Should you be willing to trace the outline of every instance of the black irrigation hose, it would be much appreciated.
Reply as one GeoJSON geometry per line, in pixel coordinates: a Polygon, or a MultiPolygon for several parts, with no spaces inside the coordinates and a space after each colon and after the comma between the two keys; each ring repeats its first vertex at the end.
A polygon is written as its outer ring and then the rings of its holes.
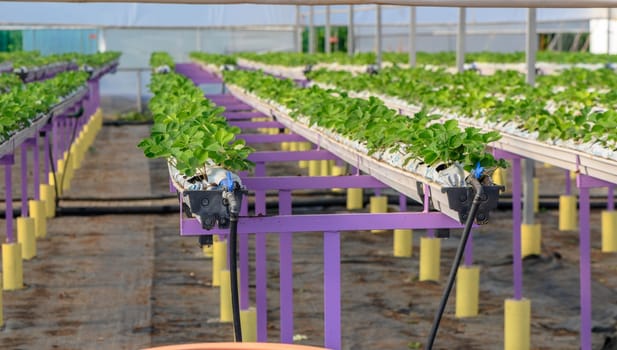
{"type": "Polygon", "coordinates": [[[450,294],[456,278],[458,268],[460,264],[467,241],[470,235],[471,229],[481,202],[481,198],[483,194],[483,188],[476,178],[471,178],[469,181],[476,191],[465,225],[448,278],[446,287],[442,295],[438,309],[431,329],[426,348],[428,350],[432,350],[433,346],[439,327],[440,321],[442,317],[450,294]]]}
{"type": "Polygon", "coordinates": [[[233,322],[235,338],[235,342],[242,342],[242,337],[239,302],[238,287],[237,264],[237,235],[238,219],[235,215],[231,215],[230,220],[229,250],[230,254],[230,258],[229,262],[230,266],[231,291],[233,322]]]}

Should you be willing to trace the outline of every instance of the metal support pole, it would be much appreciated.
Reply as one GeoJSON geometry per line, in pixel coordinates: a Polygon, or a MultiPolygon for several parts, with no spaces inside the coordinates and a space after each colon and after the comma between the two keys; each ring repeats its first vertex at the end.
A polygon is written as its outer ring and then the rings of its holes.
{"type": "Polygon", "coordinates": [[[141,70],[137,70],[136,75],[137,73],[137,109],[140,114],[142,111],[142,74],[141,70]]]}
{"type": "Polygon", "coordinates": [[[341,297],[340,288],[341,284],[340,257],[340,232],[324,232],[324,337],[325,347],[332,349],[341,349],[341,297]]]}
{"type": "MultiPolygon", "coordinates": [[[[256,292],[257,330],[257,341],[262,342],[267,342],[267,250],[267,240],[266,242],[267,235],[256,235],[255,240],[256,292]]],[[[255,191],[255,216],[266,215],[266,194],[264,190],[255,191]]],[[[266,176],[265,163],[256,163],[255,170],[255,176],[266,176]]]]}
{"type": "Polygon", "coordinates": [[[0,164],[3,164],[5,167],[5,200],[6,206],[5,210],[6,232],[6,243],[13,243],[16,241],[14,232],[13,231],[13,227],[14,223],[13,218],[12,176],[12,166],[14,162],[14,159],[13,155],[4,155],[0,160],[0,164]]]}
{"type": "MultiPolygon", "coordinates": [[[[279,260],[280,264],[279,268],[280,290],[280,336],[281,343],[293,343],[294,328],[293,319],[293,257],[292,253],[293,249],[293,233],[289,232],[284,232],[279,234],[279,260]]],[[[291,191],[282,189],[279,193],[279,215],[292,215],[292,200],[291,191]]]]}
{"type": "Polygon", "coordinates": [[[348,55],[353,56],[355,48],[354,47],[354,5],[350,5],[349,10],[349,23],[347,35],[347,47],[348,55]]]}
{"type": "Polygon", "coordinates": [[[28,155],[27,147],[28,147],[26,142],[21,144],[21,206],[21,217],[28,217],[28,178],[27,174],[28,166],[28,160],[27,153],[28,155]]]}
{"type": "Polygon", "coordinates": [[[296,52],[303,53],[302,36],[301,15],[301,9],[299,5],[296,5],[296,21],[295,26],[294,45],[296,52]]]}
{"type": "Polygon", "coordinates": [[[199,28],[196,28],[196,39],[195,43],[196,51],[202,51],[201,40],[201,28],[197,27],[199,28]]]}
{"type": "Polygon", "coordinates": [[[519,157],[512,160],[512,194],[513,216],[512,252],[513,260],[513,273],[514,295],[514,299],[519,300],[522,298],[522,257],[521,234],[521,161],[519,157]]]}
{"type": "Polygon", "coordinates": [[[378,68],[381,68],[382,62],[382,24],[381,5],[376,5],[376,64],[378,68]]]}
{"type": "Polygon", "coordinates": [[[535,191],[533,181],[534,173],[535,161],[529,159],[525,159],[524,163],[523,190],[523,197],[524,201],[523,210],[523,215],[522,224],[534,224],[534,210],[533,206],[534,193],[535,191]]]}
{"type": "Polygon", "coordinates": [[[580,326],[580,349],[585,350],[591,350],[592,346],[592,306],[591,273],[591,249],[590,228],[589,224],[590,216],[590,209],[589,188],[584,187],[579,187],[579,241],[580,257],[579,261],[580,275],[580,326]]]}
{"type": "Polygon", "coordinates": [[[415,67],[416,65],[416,16],[416,7],[412,6],[410,9],[409,37],[409,63],[410,67],[415,67]]]}
{"type": "Polygon", "coordinates": [[[527,25],[526,42],[526,59],[527,79],[527,83],[531,85],[535,85],[535,77],[536,73],[535,69],[536,61],[537,44],[536,21],[536,8],[529,8],[528,11],[527,25]]]}
{"type": "Polygon", "coordinates": [[[459,10],[459,17],[457,35],[456,63],[457,68],[457,72],[463,72],[464,68],[465,43],[465,36],[466,14],[466,8],[462,7],[459,10]]]}
{"type": "Polygon", "coordinates": [[[309,14],[309,53],[315,53],[315,37],[314,16],[314,6],[310,6],[309,9],[310,9],[309,14]]]}
{"type": "Polygon", "coordinates": [[[34,189],[33,196],[34,200],[40,200],[40,161],[38,141],[38,137],[36,136],[32,139],[33,153],[33,185],[34,189]]]}
{"type": "Polygon", "coordinates": [[[331,45],[330,41],[331,33],[331,27],[330,18],[331,16],[330,11],[330,7],[331,6],[327,5],[325,11],[325,25],[324,46],[324,51],[327,55],[331,53],[331,45]]]}

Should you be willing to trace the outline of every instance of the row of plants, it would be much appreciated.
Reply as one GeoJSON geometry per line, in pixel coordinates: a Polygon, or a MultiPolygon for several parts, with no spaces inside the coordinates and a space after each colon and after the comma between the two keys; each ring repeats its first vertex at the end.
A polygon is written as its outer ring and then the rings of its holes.
{"type": "Polygon", "coordinates": [[[44,81],[27,84],[21,84],[13,86],[10,91],[0,94],[0,143],[5,141],[18,131],[29,127],[40,115],[49,113],[53,107],[60,103],[78,89],[84,86],[88,78],[88,74],[84,72],[74,71],[70,71],[61,73],[50,79],[44,81]]]}
{"type": "Polygon", "coordinates": [[[152,68],[154,69],[165,66],[172,70],[175,70],[175,63],[173,59],[167,52],[163,52],[159,51],[160,52],[153,52],[150,57],[149,63],[152,68]]]}
{"type": "MultiPolygon", "coordinates": [[[[149,106],[154,122],[150,136],[141,140],[138,146],[148,158],[166,158],[183,176],[207,181],[208,168],[216,166],[225,168],[232,171],[250,170],[255,165],[246,158],[254,150],[247,146],[244,141],[236,138],[241,129],[228,125],[223,115],[224,108],[218,107],[212,102],[204,97],[203,91],[184,76],[171,72],[160,74],[153,74],[149,87],[154,96],[149,102],[149,106]]],[[[158,59],[167,60],[160,55],[158,59]]]]}
{"type": "MultiPolygon", "coordinates": [[[[293,67],[301,67],[323,63],[336,63],[344,65],[367,65],[376,63],[376,54],[371,52],[359,53],[352,56],[342,52],[337,52],[329,54],[321,53],[308,54],[306,53],[284,52],[252,53],[240,53],[232,55],[226,55],[206,54],[197,52],[190,54],[192,58],[219,65],[228,64],[235,64],[236,57],[266,64],[293,67]]],[[[597,54],[582,52],[540,51],[537,54],[537,61],[550,63],[569,64],[581,63],[586,64],[603,64],[617,62],[617,55],[597,54]]],[[[465,53],[465,63],[525,63],[525,52],[513,52],[505,53],[484,51],[465,53]]],[[[451,51],[445,52],[416,52],[416,61],[420,65],[454,66],[456,61],[456,53],[451,51]]],[[[398,64],[406,64],[409,60],[408,52],[383,52],[383,61],[398,64]]]]}
{"type": "Polygon", "coordinates": [[[429,166],[443,165],[439,168],[447,168],[453,165],[458,165],[469,171],[479,166],[490,172],[496,167],[505,167],[505,162],[494,158],[486,149],[486,144],[498,140],[501,135],[497,132],[482,133],[479,129],[471,127],[460,130],[457,120],[451,120],[441,123],[438,116],[423,110],[411,117],[403,116],[388,107],[380,100],[374,97],[366,99],[352,98],[343,92],[337,92],[313,86],[309,88],[301,88],[288,79],[278,79],[258,71],[225,71],[224,76],[226,84],[240,87],[264,100],[279,104],[288,109],[291,117],[297,119],[307,118],[305,122],[311,126],[316,126],[335,133],[366,147],[367,153],[373,155],[399,153],[406,155],[402,166],[407,166],[411,161],[422,162],[429,166]]]}
{"type": "Polygon", "coordinates": [[[423,107],[440,114],[453,114],[463,117],[476,118],[495,125],[510,125],[510,129],[536,133],[539,140],[574,140],[580,143],[597,142],[610,149],[617,149],[617,133],[614,128],[617,124],[616,101],[617,75],[609,70],[592,71],[581,69],[568,70],[559,75],[538,77],[536,86],[527,85],[522,74],[510,71],[499,72],[491,76],[483,76],[471,71],[458,74],[449,74],[443,70],[431,71],[420,68],[404,69],[394,67],[382,70],[378,75],[355,75],[345,72],[335,72],[323,70],[312,72],[308,76],[315,81],[337,87],[345,91],[366,92],[398,98],[410,104],[423,107]]]}
{"type": "Polygon", "coordinates": [[[211,64],[216,66],[235,65],[237,63],[235,55],[216,54],[200,52],[191,52],[189,55],[190,58],[207,64],[211,64]]]}
{"type": "Polygon", "coordinates": [[[118,59],[121,53],[113,51],[92,54],[72,53],[67,53],[47,55],[41,55],[39,51],[18,51],[16,52],[0,52],[0,63],[6,62],[10,62],[13,67],[23,67],[30,68],[41,67],[61,63],[74,63],[81,67],[85,65],[95,68],[100,68],[106,64],[118,59]]]}
{"type": "Polygon", "coordinates": [[[20,87],[22,84],[22,82],[20,78],[14,74],[4,73],[5,74],[0,74],[0,94],[9,92],[13,89],[20,87]]]}

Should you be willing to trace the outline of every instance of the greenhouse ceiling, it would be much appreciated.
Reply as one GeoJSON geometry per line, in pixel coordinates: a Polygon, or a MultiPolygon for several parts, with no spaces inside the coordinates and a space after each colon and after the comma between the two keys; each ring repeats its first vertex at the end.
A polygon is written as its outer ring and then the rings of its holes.
{"type": "MultiPolygon", "coordinates": [[[[501,0],[373,0],[369,1],[355,0],[267,0],[263,1],[251,0],[133,0],[129,1],[121,0],[108,0],[109,3],[116,2],[165,3],[188,4],[269,4],[292,5],[333,5],[356,4],[380,4],[414,6],[449,7],[475,7],[498,8],[598,8],[617,7],[617,0],[509,0],[505,1],[501,0]]],[[[87,3],[93,2],[100,3],[100,0],[70,0],[52,1],[46,0],[41,2],[87,3]]]]}

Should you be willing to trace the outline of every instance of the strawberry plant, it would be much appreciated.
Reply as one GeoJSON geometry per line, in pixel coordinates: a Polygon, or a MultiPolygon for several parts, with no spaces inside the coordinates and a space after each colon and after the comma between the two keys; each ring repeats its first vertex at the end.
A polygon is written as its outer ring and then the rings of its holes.
{"type": "Polygon", "coordinates": [[[204,98],[203,92],[188,79],[183,76],[174,73],[153,75],[151,82],[149,86],[154,95],[149,104],[154,121],[150,136],[142,140],[138,146],[143,150],[146,157],[151,158],[165,158],[182,174],[188,177],[199,176],[203,177],[207,180],[207,167],[215,165],[234,171],[249,170],[254,164],[246,159],[253,150],[242,140],[236,139],[236,135],[240,133],[240,128],[229,126],[222,114],[224,109],[216,106],[210,101],[204,98]]]}
{"type": "Polygon", "coordinates": [[[386,107],[382,101],[373,97],[368,99],[350,98],[344,93],[319,88],[315,86],[305,89],[298,87],[290,80],[282,80],[254,71],[231,71],[224,74],[225,82],[241,87],[265,100],[272,100],[290,109],[292,118],[307,117],[310,124],[331,130],[349,139],[362,143],[367,147],[369,154],[377,154],[387,151],[399,151],[407,155],[408,160],[420,160],[430,166],[442,164],[446,167],[456,163],[461,164],[467,171],[479,164],[488,169],[505,165],[504,161],[497,161],[491,154],[486,152],[486,143],[499,139],[498,132],[482,133],[477,128],[471,128],[461,131],[456,121],[449,121],[444,124],[437,123],[438,116],[431,114],[424,110],[411,117],[401,116],[397,112],[386,107]]]}
{"type": "Polygon", "coordinates": [[[232,65],[236,65],[236,57],[233,55],[215,54],[200,52],[191,52],[189,56],[192,59],[208,64],[212,64],[217,66],[232,65]]]}
{"type": "Polygon", "coordinates": [[[174,70],[175,68],[175,64],[173,58],[166,52],[153,52],[150,57],[150,61],[149,62],[151,67],[156,70],[157,68],[165,66],[169,68],[170,70],[174,70]]]}

